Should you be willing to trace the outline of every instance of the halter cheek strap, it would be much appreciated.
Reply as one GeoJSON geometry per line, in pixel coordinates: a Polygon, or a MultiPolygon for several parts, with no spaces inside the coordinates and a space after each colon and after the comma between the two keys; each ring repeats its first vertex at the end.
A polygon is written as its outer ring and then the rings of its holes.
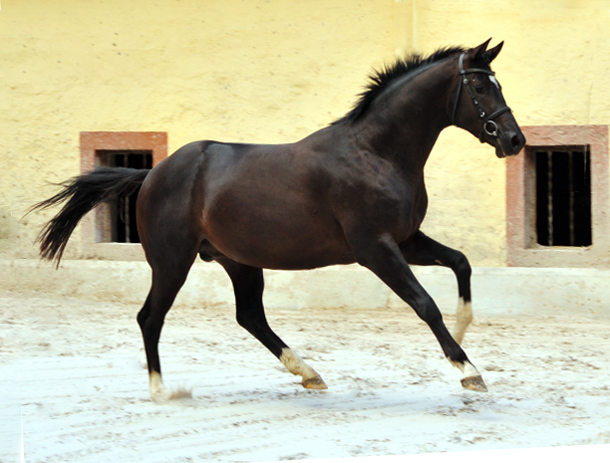
{"type": "Polygon", "coordinates": [[[452,125],[455,125],[458,105],[463,85],[465,87],[480,117],[483,121],[483,125],[478,139],[483,142],[482,138],[484,133],[495,138],[499,138],[499,128],[494,119],[504,113],[512,111],[507,105],[501,108],[489,115],[484,111],[477,99],[475,94],[470,85],[467,75],[474,73],[482,73],[491,76],[495,76],[494,72],[489,70],[477,68],[464,69],[463,64],[465,53],[462,53],[459,58],[459,70],[460,78],[456,97],[452,113],[452,125]]]}

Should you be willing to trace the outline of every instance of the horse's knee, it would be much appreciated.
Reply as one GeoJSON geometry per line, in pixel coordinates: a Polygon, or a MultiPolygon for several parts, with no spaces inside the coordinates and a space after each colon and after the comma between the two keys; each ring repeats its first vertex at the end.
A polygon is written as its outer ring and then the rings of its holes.
{"type": "Polygon", "coordinates": [[[421,319],[425,322],[430,326],[435,326],[443,323],[443,318],[441,313],[438,307],[434,301],[430,296],[415,299],[414,303],[415,305],[414,309],[421,319]]]}
{"type": "Polygon", "coordinates": [[[456,257],[453,263],[452,267],[456,275],[461,278],[470,278],[472,273],[472,269],[470,264],[466,256],[461,252],[457,251],[456,257]]]}

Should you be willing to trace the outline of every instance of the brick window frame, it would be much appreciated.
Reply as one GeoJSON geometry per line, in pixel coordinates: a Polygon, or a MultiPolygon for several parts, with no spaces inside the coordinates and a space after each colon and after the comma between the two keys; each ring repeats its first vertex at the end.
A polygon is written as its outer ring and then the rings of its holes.
{"type": "Polygon", "coordinates": [[[610,267],[610,233],[609,206],[610,202],[608,148],[608,126],[604,125],[532,126],[521,127],[527,141],[523,150],[518,156],[507,159],[507,266],[538,267],[610,267]],[[590,151],[591,173],[591,207],[592,245],[585,247],[545,247],[536,243],[535,234],[535,183],[533,155],[536,150],[588,146],[590,151]]]}
{"type": "MultiPolygon", "coordinates": [[[[87,173],[100,164],[98,152],[111,151],[148,151],[152,153],[152,159],[153,167],[168,156],[167,132],[80,132],[80,149],[81,173],[87,173]]],[[[103,230],[107,225],[108,216],[107,205],[102,204],[82,219],[82,254],[87,258],[93,258],[109,260],[144,260],[144,255],[141,244],[137,243],[124,243],[102,242],[103,230]]]]}

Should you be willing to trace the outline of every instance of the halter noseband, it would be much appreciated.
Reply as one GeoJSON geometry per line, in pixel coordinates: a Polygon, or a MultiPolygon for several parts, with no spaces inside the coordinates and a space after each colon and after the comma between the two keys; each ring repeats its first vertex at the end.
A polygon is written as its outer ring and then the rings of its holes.
{"type": "Polygon", "coordinates": [[[452,114],[452,125],[455,125],[457,109],[461,94],[462,86],[465,86],[478,113],[483,122],[483,126],[479,135],[479,140],[482,142],[483,133],[496,138],[499,138],[498,132],[499,128],[497,124],[493,119],[506,112],[511,112],[511,109],[506,105],[488,116],[479,103],[469,83],[467,74],[478,73],[482,73],[491,76],[495,76],[495,72],[483,69],[477,68],[464,69],[463,64],[465,53],[462,53],[459,58],[459,69],[460,79],[456,97],[452,114]]]}

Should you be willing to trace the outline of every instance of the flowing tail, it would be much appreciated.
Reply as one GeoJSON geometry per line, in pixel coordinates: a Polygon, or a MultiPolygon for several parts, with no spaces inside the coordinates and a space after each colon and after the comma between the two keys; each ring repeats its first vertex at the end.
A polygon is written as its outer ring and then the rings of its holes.
{"type": "Polygon", "coordinates": [[[34,205],[26,215],[37,210],[43,210],[68,200],[58,214],[46,224],[36,239],[40,244],[40,252],[42,260],[55,261],[58,267],[68,241],[73,231],[84,215],[100,203],[114,199],[131,195],[139,189],[151,169],[140,169],[100,167],[91,172],[78,176],[60,184],[63,188],[60,192],[48,199],[34,205]]]}

